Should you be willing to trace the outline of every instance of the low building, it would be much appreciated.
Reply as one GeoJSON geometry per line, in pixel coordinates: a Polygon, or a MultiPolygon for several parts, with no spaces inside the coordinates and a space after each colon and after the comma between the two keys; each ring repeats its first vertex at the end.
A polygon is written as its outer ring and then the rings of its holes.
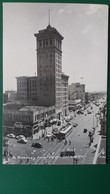
{"type": "Polygon", "coordinates": [[[6,131],[6,128],[13,128],[15,123],[18,122],[23,124],[21,125],[24,125],[30,127],[31,130],[35,129],[36,123],[38,124],[38,121],[43,119],[47,119],[55,114],[55,106],[48,107],[32,106],[24,106],[17,104],[7,104],[9,105],[5,105],[3,109],[3,125],[6,131]]]}

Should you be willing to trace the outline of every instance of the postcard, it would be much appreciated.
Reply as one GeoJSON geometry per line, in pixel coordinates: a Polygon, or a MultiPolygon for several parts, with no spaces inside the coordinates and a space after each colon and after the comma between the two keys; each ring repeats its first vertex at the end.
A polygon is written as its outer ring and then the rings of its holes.
{"type": "Polygon", "coordinates": [[[107,113],[107,77],[108,55],[108,6],[97,4],[41,3],[3,3],[3,126],[2,135],[3,139],[2,146],[2,154],[3,164],[14,165],[18,164],[23,165],[67,165],[106,164],[107,113]]]}

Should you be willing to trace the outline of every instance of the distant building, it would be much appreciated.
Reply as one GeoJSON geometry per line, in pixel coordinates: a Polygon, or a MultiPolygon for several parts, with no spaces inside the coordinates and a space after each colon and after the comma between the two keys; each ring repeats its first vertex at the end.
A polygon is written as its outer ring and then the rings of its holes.
{"type": "Polygon", "coordinates": [[[3,93],[3,103],[7,103],[8,101],[8,94],[7,93],[3,93]]]}
{"type": "Polygon", "coordinates": [[[74,100],[70,99],[69,102],[69,110],[71,110],[75,111],[80,108],[81,108],[81,99],[78,99],[74,100]]]}
{"type": "Polygon", "coordinates": [[[69,99],[72,100],[82,99],[81,100],[81,104],[84,105],[85,103],[85,85],[84,84],[76,83],[71,83],[73,84],[69,85],[69,92],[68,96],[69,94],[69,99]]]}
{"type": "Polygon", "coordinates": [[[16,101],[17,93],[16,91],[12,90],[8,90],[4,92],[6,93],[4,94],[8,95],[8,101],[13,102],[11,101],[16,101]]]}
{"type": "Polygon", "coordinates": [[[28,77],[26,76],[22,76],[20,77],[16,77],[17,81],[17,99],[18,101],[23,103],[27,102],[31,102],[29,103],[33,104],[37,105],[38,97],[38,85],[37,76],[28,77]]]}
{"type": "Polygon", "coordinates": [[[101,112],[102,112],[100,119],[101,129],[101,135],[102,135],[106,136],[106,132],[107,122],[107,107],[106,102],[102,108],[101,112]]]}
{"type": "Polygon", "coordinates": [[[61,81],[62,95],[62,114],[63,116],[67,116],[68,114],[68,78],[70,77],[62,73],[61,76],[61,81]]]}
{"type": "Polygon", "coordinates": [[[85,92],[85,103],[88,104],[90,100],[89,99],[89,93],[87,92],[85,92]]]}

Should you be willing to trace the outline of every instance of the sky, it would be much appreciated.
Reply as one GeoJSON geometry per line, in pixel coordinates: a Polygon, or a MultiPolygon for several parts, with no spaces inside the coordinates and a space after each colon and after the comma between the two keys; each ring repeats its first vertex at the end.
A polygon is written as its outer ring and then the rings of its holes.
{"type": "Polygon", "coordinates": [[[69,84],[76,82],[82,83],[86,85],[85,87],[87,92],[96,91],[106,91],[107,85],[107,70],[108,34],[108,5],[86,4],[81,4],[43,3],[3,3],[3,91],[8,90],[16,90],[16,76],[34,76],[37,71],[36,44],[34,33],[38,33],[38,31],[46,28],[49,22],[48,11],[50,8],[50,25],[56,28],[64,38],[62,42],[62,70],[65,74],[69,75],[69,84]]]}

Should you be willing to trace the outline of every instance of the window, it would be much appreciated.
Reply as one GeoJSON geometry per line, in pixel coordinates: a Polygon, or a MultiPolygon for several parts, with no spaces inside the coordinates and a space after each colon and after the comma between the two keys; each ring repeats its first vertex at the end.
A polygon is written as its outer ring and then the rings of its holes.
{"type": "Polygon", "coordinates": [[[52,39],[50,39],[50,45],[52,45],[52,39]]]}
{"type": "Polygon", "coordinates": [[[41,47],[42,46],[41,41],[40,39],[39,41],[39,47],[41,47]]]}
{"type": "Polygon", "coordinates": [[[43,46],[45,47],[45,39],[43,42],[43,46]]]}
{"type": "Polygon", "coordinates": [[[46,40],[46,46],[48,46],[48,40],[46,40]]]}

